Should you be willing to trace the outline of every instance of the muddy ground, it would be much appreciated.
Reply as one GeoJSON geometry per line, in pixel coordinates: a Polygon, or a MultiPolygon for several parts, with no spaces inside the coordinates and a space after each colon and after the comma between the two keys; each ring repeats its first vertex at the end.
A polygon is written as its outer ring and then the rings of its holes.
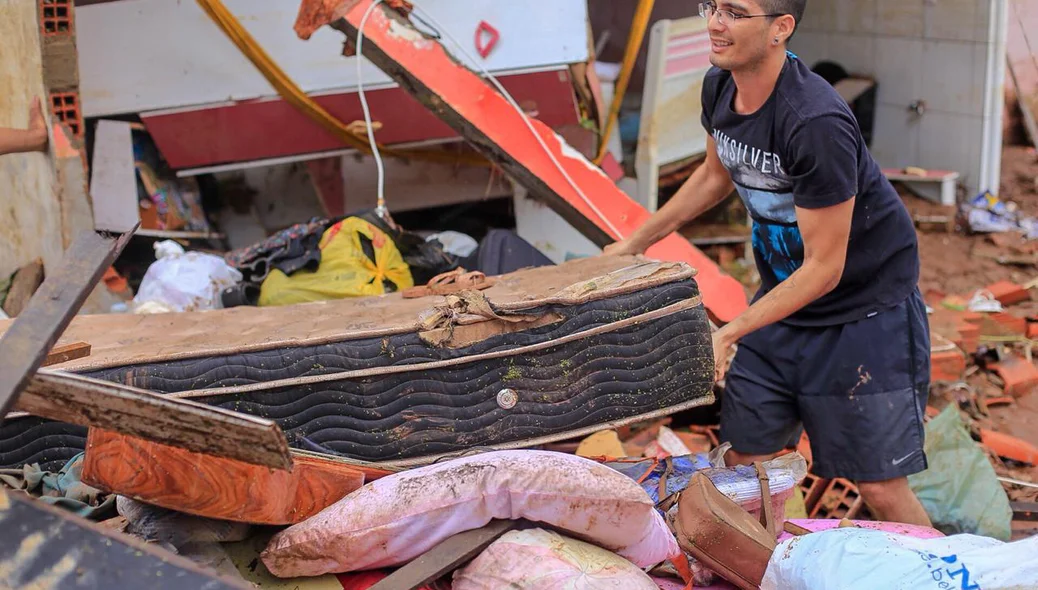
{"type": "MultiPolygon", "coordinates": [[[[1000,264],[997,258],[1007,256],[1022,259],[1032,255],[1032,246],[1016,235],[1006,234],[997,238],[967,233],[961,228],[954,233],[944,233],[933,227],[923,227],[919,232],[921,267],[920,286],[924,293],[933,290],[949,294],[971,295],[978,288],[1004,279],[1023,284],[1038,277],[1038,266],[1000,264]],[[999,246],[992,240],[997,240],[1004,245],[999,246]]],[[[1038,161],[1032,149],[1012,146],[1005,149],[1003,156],[1003,169],[1000,195],[1002,199],[1016,203],[1027,214],[1038,215],[1038,161]]],[[[906,204],[912,213],[918,215],[948,215],[946,209],[911,195],[902,189],[906,204]]]]}

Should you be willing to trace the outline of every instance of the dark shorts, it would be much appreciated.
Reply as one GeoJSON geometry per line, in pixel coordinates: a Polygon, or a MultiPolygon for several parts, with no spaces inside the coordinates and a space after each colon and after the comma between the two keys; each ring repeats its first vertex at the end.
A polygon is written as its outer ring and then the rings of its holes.
{"type": "Polygon", "coordinates": [[[726,379],[726,387],[721,406],[721,435],[738,453],[760,455],[776,453],[794,441],[802,425],[810,440],[814,474],[824,478],[842,477],[858,481],[880,481],[909,475],[925,470],[928,464],[923,450],[923,418],[928,396],[930,373],[930,337],[925,305],[918,290],[901,304],[868,318],[856,322],[826,327],[799,327],[781,323],[771,325],[742,338],[726,379]]]}

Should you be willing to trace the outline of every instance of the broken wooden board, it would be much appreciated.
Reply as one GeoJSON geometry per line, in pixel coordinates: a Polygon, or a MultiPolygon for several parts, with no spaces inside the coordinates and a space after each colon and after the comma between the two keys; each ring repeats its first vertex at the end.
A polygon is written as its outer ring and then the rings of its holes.
{"type": "Polygon", "coordinates": [[[4,538],[0,546],[0,588],[72,588],[106,590],[126,588],[148,588],[152,590],[168,590],[188,588],[203,590],[247,589],[252,587],[246,583],[207,571],[184,558],[130,536],[112,531],[81,518],[66,510],[47,505],[24,494],[0,491],[0,520],[4,525],[4,538]]]}
{"type": "Polygon", "coordinates": [[[316,456],[301,452],[292,452],[293,471],[273,471],[263,467],[150,442],[92,427],[88,435],[82,477],[84,482],[99,489],[177,511],[215,519],[269,525],[291,525],[307,519],[370,481],[392,473],[359,463],[316,456]]]}
{"type": "Polygon", "coordinates": [[[526,522],[522,520],[493,520],[483,528],[466,531],[450,537],[372,586],[368,590],[414,590],[462,566],[473,559],[489,545],[509,531],[518,528],[526,522]]]}
{"type": "Polygon", "coordinates": [[[121,233],[133,231],[140,224],[139,217],[136,172],[130,123],[120,121],[100,120],[96,125],[90,188],[90,194],[92,199],[95,230],[121,233]]]}
{"type": "Polygon", "coordinates": [[[84,342],[77,342],[69,344],[58,346],[50,351],[41,366],[44,367],[69,361],[89,357],[91,350],[91,344],[84,342]]]}
{"type": "MultiPolygon", "coordinates": [[[[75,34],[75,12],[70,5],[32,0],[6,0],[0,4],[0,38],[11,40],[0,54],[0,71],[5,82],[4,100],[0,102],[0,127],[25,128],[28,124],[28,113],[33,100],[40,99],[50,132],[49,146],[41,152],[10,154],[0,157],[0,186],[5,187],[0,214],[0,274],[8,274],[38,258],[42,258],[47,272],[57,268],[65,251],[80,232],[95,229],[87,188],[85,155],[82,151],[83,122],[79,112],[75,34]],[[44,12],[62,11],[68,13],[56,18],[44,18],[44,12]],[[40,35],[45,27],[51,27],[46,35],[40,35]],[[58,21],[68,28],[58,30],[58,21]]],[[[88,313],[106,313],[117,300],[102,286],[93,291],[81,308],[88,313]]]]}
{"type": "Polygon", "coordinates": [[[83,231],[76,239],[60,263],[47,277],[29,304],[0,339],[0,416],[6,415],[32,374],[41,366],[47,355],[108,267],[112,264],[132,236],[132,231],[119,235],[102,234],[94,231],[83,231]]]}
{"type": "Polygon", "coordinates": [[[27,306],[33,295],[43,282],[44,278],[44,266],[42,258],[37,258],[31,263],[19,269],[14,275],[3,303],[3,311],[10,317],[17,317],[27,306]]]}
{"type": "MultiPolygon", "coordinates": [[[[372,10],[364,28],[363,54],[429,109],[530,191],[532,196],[544,202],[600,248],[631,234],[648,219],[649,213],[614,184],[599,168],[570,146],[549,127],[534,118],[529,120],[481,77],[462,65],[435,40],[421,33],[393,9],[384,4],[372,10]]],[[[721,324],[731,321],[748,306],[743,287],[688,241],[674,233],[650,248],[646,255],[662,260],[687,262],[695,268],[707,311],[721,324]]],[[[355,42],[361,19],[374,0],[306,0],[301,4],[295,30],[305,40],[317,29],[329,23],[355,42]]]]}
{"type": "Polygon", "coordinates": [[[82,426],[98,427],[160,443],[276,469],[291,469],[292,461],[284,435],[274,422],[190,401],[171,398],[140,389],[72,374],[42,370],[29,381],[16,404],[16,409],[30,414],[82,426]]]}

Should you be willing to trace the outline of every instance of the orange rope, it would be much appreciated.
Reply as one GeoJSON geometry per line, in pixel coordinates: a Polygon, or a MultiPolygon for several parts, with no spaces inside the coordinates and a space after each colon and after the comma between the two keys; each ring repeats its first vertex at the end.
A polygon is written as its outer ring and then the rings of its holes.
{"type": "MultiPolygon", "coordinates": [[[[346,124],[331,114],[305,93],[255,40],[220,0],[196,0],[199,5],[275,89],[284,100],[346,144],[366,154],[371,154],[371,147],[367,139],[355,132],[346,124]]],[[[481,156],[469,154],[451,154],[433,151],[409,150],[396,150],[379,145],[379,150],[383,153],[401,158],[409,158],[448,163],[464,163],[489,167],[489,162],[481,156]]]]}

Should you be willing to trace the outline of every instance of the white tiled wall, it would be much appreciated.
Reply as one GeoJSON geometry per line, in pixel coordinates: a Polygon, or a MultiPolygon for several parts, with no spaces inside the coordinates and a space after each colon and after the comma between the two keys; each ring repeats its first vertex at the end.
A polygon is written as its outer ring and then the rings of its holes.
{"type": "Polygon", "coordinates": [[[874,77],[879,82],[878,105],[872,151],[883,167],[918,166],[959,171],[970,193],[992,187],[979,187],[981,167],[980,149],[985,121],[984,102],[989,50],[993,49],[989,26],[994,4],[1001,0],[811,0],[803,22],[790,48],[810,65],[824,59],[835,61],[853,73],[874,77]],[[921,117],[910,113],[907,107],[915,100],[925,101],[928,110],[921,117]]]}

